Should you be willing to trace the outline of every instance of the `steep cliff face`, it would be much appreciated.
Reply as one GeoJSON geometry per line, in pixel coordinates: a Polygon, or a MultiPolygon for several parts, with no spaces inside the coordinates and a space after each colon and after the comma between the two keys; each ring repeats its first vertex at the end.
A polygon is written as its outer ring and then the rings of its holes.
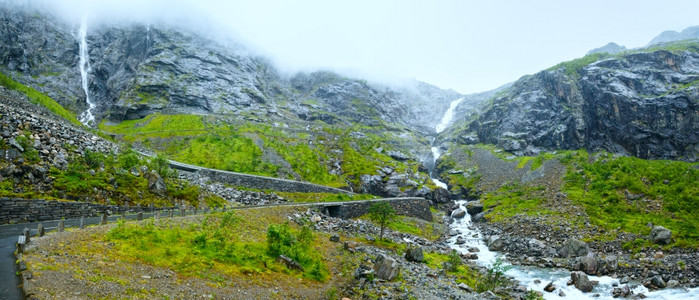
{"type": "MultiPolygon", "coordinates": [[[[425,132],[435,125],[451,101],[459,97],[458,93],[419,82],[407,87],[396,88],[368,83],[362,80],[348,78],[329,72],[290,75],[280,74],[266,59],[252,55],[241,46],[221,43],[166,24],[123,24],[101,25],[88,22],[86,39],[90,66],[88,90],[92,101],[98,104],[95,112],[99,120],[105,118],[115,122],[141,118],[154,113],[236,114],[262,111],[287,112],[283,117],[307,121],[319,120],[334,124],[340,122],[373,125],[379,120],[409,126],[425,132]]],[[[0,33],[4,42],[0,46],[0,69],[22,83],[35,87],[58,101],[78,114],[86,109],[85,94],[81,88],[79,61],[79,24],[68,24],[44,12],[6,5],[0,7],[0,33]]]]}
{"type": "Polygon", "coordinates": [[[586,148],[592,150],[604,149],[608,151],[645,158],[662,159],[677,159],[696,161],[699,157],[699,54],[697,45],[691,45],[684,50],[674,51],[659,50],[651,52],[642,52],[606,58],[576,67],[580,61],[563,65],[559,68],[545,71],[520,79],[509,89],[495,98],[491,106],[464,130],[460,131],[456,140],[465,143],[476,141],[495,144],[516,154],[534,154],[542,150],[586,148]]]}

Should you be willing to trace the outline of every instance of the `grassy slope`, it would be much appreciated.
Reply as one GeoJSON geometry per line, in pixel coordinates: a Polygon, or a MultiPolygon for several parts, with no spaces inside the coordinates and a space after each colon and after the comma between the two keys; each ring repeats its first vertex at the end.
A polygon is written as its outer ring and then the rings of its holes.
{"type": "Polygon", "coordinates": [[[10,77],[0,73],[0,84],[9,89],[18,91],[26,95],[32,103],[44,106],[54,113],[62,117],[76,125],[81,126],[83,125],[78,121],[73,113],[67,110],[51,98],[35,89],[15,81],[10,77]]]}
{"type": "MultiPolygon", "coordinates": [[[[543,162],[554,158],[564,164],[567,170],[562,186],[548,187],[516,182],[502,182],[500,188],[493,192],[485,194],[483,198],[485,206],[494,208],[488,216],[492,221],[507,222],[515,215],[520,214],[549,216],[548,220],[565,220],[575,226],[585,224],[583,220],[575,214],[577,207],[583,209],[590,222],[609,232],[616,230],[647,236],[650,232],[647,223],[664,226],[673,232],[674,241],[672,246],[699,248],[699,192],[699,164],[675,161],[647,160],[631,157],[616,156],[604,152],[592,154],[580,149],[580,151],[560,151],[556,153],[543,153],[535,157],[515,157],[517,168],[537,169],[543,162]],[[549,187],[565,193],[567,201],[563,202],[552,199],[551,194],[545,192],[549,187]]],[[[472,178],[459,174],[449,175],[462,178],[469,188],[473,187],[472,178]]],[[[615,237],[600,234],[587,238],[605,240],[615,237]]],[[[445,159],[450,169],[458,168],[459,164],[445,159]]]]}
{"type": "Polygon", "coordinates": [[[388,165],[400,172],[417,173],[418,163],[413,161],[403,162],[397,161],[384,154],[387,151],[393,149],[396,137],[378,128],[356,125],[348,127],[331,126],[321,122],[313,123],[310,130],[287,129],[266,124],[261,121],[254,122],[222,117],[155,114],[140,120],[126,121],[116,125],[100,124],[100,129],[106,132],[121,135],[124,140],[135,143],[139,143],[163,152],[171,158],[188,163],[218,169],[276,177],[283,177],[279,165],[265,159],[265,151],[274,153],[289,163],[293,172],[299,175],[302,180],[320,184],[338,187],[351,185],[357,189],[359,182],[359,176],[365,174],[377,174],[377,169],[388,165]],[[341,175],[331,172],[332,162],[339,162],[342,169],[341,175]],[[351,132],[361,132],[365,135],[359,137],[352,137],[351,132]],[[384,148],[383,153],[375,151],[379,148],[384,148]]]}

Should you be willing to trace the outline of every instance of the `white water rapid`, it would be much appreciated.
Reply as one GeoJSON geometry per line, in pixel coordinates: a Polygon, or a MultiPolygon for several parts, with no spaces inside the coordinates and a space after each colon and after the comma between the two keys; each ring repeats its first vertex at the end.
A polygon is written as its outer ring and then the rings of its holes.
{"type": "MultiPolygon", "coordinates": [[[[613,284],[618,284],[619,280],[608,276],[589,276],[589,279],[599,281],[598,285],[594,287],[592,292],[584,293],[572,286],[567,286],[567,282],[570,278],[570,271],[562,269],[544,268],[524,266],[514,266],[504,274],[514,278],[530,290],[541,291],[545,299],[614,299],[612,296],[613,284]],[[556,290],[550,293],[543,290],[546,285],[553,281],[556,290]],[[558,296],[562,290],[565,296],[558,296]],[[541,283],[535,283],[536,279],[541,283]]],[[[509,265],[501,254],[489,250],[483,240],[483,235],[472,224],[470,215],[466,214],[463,219],[457,219],[452,223],[451,228],[459,233],[448,240],[450,247],[462,253],[468,253],[468,248],[478,248],[478,256],[477,263],[487,267],[491,266],[499,256],[502,260],[504,265],[509,265]],[[457,246],[456,240],[460,237],[467,242],[457,246]]],[[[649,299],[661,299],[665,300],[676,299],[684,300],[699,299],[699,288],[687,289],[680,288],[659,290],[650,292],[638,282],[630,281],[629,286],[634,294],[642,293],[649,299]]],[[[463,206],[467,201],[461,200],[457,202],[463,210],[467,210],[463,206]]]]}
{"type": "Polygon", "coordinates": [[[80,114],[79,119],[80,122],[87,126],[94,126],[94,116],[92,111],[96,106],[90,99],[88,90],[89,82],[89,77],[88,77],[90,70],[88,47],[86,39],[87,31],[87,15],[82,17],[81,24],[79,31],[79,66],[81,75],[82,85],[88,106],[87,110],[80,114]]]}

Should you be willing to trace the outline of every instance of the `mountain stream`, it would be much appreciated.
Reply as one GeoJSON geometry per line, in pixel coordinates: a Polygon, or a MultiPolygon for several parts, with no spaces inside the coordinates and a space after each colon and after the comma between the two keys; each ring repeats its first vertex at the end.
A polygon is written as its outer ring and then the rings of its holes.
{"type": "MultiPolygon", "coordinates": [[[[621,286],[618,279],[607,276],[587,276],[592,280],[599,282],[591,292],[583,293],[572,285],[568,286],[567,283],[570,278],[570,271],[564,269],[546,268],[527,266],[514,266],[507,262],[503,254],[496,252],[490,251],[484,242],[484,237],[478,229],[472,224],[470,215],[467,213],[464,218],[455,220],[450,226],[452,230],[459,233],[448,240],[449,245],[454,249],[462,253],[468,253],[469,248],[478,248],[476,264],[491,268],[498,258],[502,261],[502,265],[511,268],[504,273],[517,280],[528,289],[542,292],[545,299],[613,299],[612,292],[615,285],[621,286]],[[544,289],[551,281],[556,288],[553,292],[545,292],[544,289]],[[459,237],[467,242],[463,244],[455,243],[459,237]]],[[[699,299],[699,288],[687,289],[679,288],[650,291],[639,282],[632,281],[627,284],[634,294],[642,293],[649,299],[688,299],[699,299]]],[[[442,132],[451,123],[455,109],[464,99],[460,98],[453,101],[443,117],[440,124],[435,127],[436,134],[442,132]]],[[[434,163],[440,157],[441,153],[439,147],[431,147],[434,163]]],[[[432,178],[436,185],[447,189],[447,185],[436,178],[432,178]]],[[[465,212],[465,200],[456,201],[465,212]]]]}

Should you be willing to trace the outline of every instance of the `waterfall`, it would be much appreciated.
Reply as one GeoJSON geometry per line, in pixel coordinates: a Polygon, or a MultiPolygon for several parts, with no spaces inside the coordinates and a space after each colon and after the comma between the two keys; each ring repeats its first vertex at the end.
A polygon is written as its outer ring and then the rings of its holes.
{"type": "Polygon", "coordinates": [[[88,48],[86,40],[87,30],[87,15],[82,17],[81,24],[79,31],[79,66],[81,75],[82,85],[86,98],[86,101],[88,105],[88,109],[82,113],[79,117],[80,122],[87,126],[93,126],[95,119],[92,110],[97,106],[90,100],[89,93],[89,79],[88,75],[90,71],[89,57],[88,48]]]}
{"type": "Polygon", "coordinates": [[[447,110],[442,118],[441,123],[436,126],[435,129],[436,133],[440,133],[446,129],[447,127],[451,122],[453,118],[454,111],[459,104],[465,99],[463,97],[458,99],[451,102],[450,106],[447,110]]]}
{"type": "MultiPolygon", "coordinates": [[[[440,123],[435,128],[435,132],[439,133],[445,130],[446,128],[451,122],[453,118],[454,111],[459,104],[465,99],[462,97],[451,102],[449,107],[443,116],[440,123]]],[[[433,155],[433,161],[435,168],[437,159],[442,155],[438,147],[431,146],[431,150],[433,155]]],[[[436,185],[445,189],[449,189],[448,188],[447,184],[443,182],[436,178],[431,178],[436,185]]],[[[431,142],[434,143],[434,140],[431,142]]],[[[432,175],[432,172],[429,174],[432,175]]]]}

